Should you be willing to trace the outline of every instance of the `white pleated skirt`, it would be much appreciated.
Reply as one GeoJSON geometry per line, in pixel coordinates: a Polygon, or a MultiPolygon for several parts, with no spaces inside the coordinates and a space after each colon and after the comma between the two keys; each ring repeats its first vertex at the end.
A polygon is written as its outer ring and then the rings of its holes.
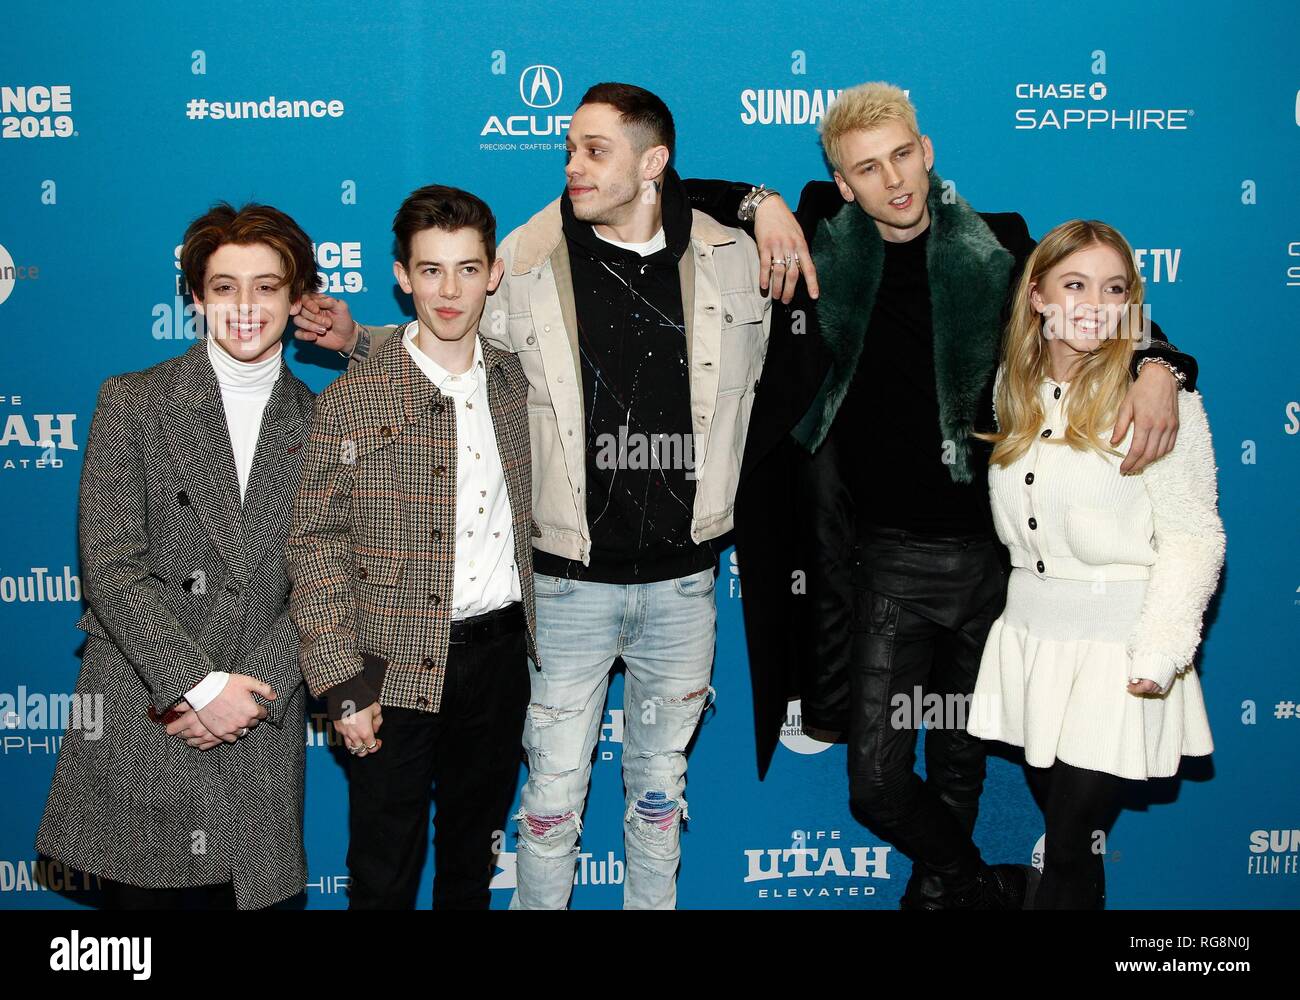
{"type": "Polygon", "coordinates": [[[1137,780],[1176,774],[1181,757],[1210,755],[1213,745],[1199,680],[1194,668],[1176,677],[1164,695],[1134,695],[1127,691],[1131,667],[1125,644],[1138,620],[1147,584],[1145,580],[1102,583],[1043,578],[1023,568],[1011,569],[1006,607],[989,632],[968,716],[968,731],[979,737],[1023,747],[1028,764],[1046,768],[1056,761],[1137,780]]]}

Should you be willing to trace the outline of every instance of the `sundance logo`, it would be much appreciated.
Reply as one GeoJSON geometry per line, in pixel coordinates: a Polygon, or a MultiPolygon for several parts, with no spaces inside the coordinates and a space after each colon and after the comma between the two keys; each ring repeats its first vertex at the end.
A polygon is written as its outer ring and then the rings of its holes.
{"type": "Polygon", "coordinates": [[[81,937],[78,931],[73,930],[69,937],[56,937],[51,942],[50,968],[55,972],[129,971],[135,980],[148,980],[151,975],[151,937],[81,937]]]}
{"type": "Polygon", "coordinates": [[[17,281],[24,280],[39,280],[39,267],[32,265],[16,264],[10,253],[4,246],[0,244],[0,303],[6,301],[14,290],[17,281]]]}
{"type": "Polygon", "coordinates": [[[820,754],[835,744],[816,739],[805,734],[802,721],[801,701],[797,699],[788,702],[787,715],[780,732],[780,743],[789,750],[802,755],[820,754]]]}
{"type": "Polygon", "coordinates": [[[1300,872],[1300,829],[1260,829],[1250,832],[1249,842],[1248,875],[1294,875],[1300,872]]]}

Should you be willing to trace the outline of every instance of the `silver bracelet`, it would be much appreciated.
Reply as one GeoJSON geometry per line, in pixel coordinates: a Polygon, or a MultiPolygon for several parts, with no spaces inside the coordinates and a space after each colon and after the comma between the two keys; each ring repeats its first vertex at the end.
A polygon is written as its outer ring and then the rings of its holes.
{"type": "Polygon", "coordinates": [[[751,188],[750,192],[742,200],[738,212],[738,217],[741,222],[749,223],[753,222],[759,205],[768,197],[774,195],[779,195],[779,192],[773,189],[769,189],[761,184],[757,187],[751,188]]]}
{"type": "Polygon", "coordinates": [[[1178,382],[1180,389],[1185,388],[1186,374],[1178,370],[1174,365],[1164,358],[1152,356],[1143,359],[1139,362],[1136,373],[1140,376],[1143,366],[1148,363],[1155,363],[1169,370],[1178,382]]]}

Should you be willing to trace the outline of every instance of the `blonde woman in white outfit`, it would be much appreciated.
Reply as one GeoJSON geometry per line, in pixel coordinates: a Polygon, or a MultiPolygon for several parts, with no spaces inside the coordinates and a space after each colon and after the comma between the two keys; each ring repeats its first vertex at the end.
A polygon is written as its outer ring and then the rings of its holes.
{"type": "Polygon", "coordinates": [[[1201,617],[1217,583],[1226,543],[1216,504],[1216,472],[1210,434],[1200,394],[1180,392],[1178,440],[1172,451],[1135,476],[1118,471],[1130,440],[1110,445],[1119,404],[1130,384],[1129,366],[1139,329],[1142,285],[1125,238],[1103,222],[1075,220],[1055,228],[1033,250],[1016,293],[995,388],[998,433],[991,435],[990,493],[997,532],[1010,551],[1012,568],[1005,609],[990,631],[971,705],[968,730],[978,736],[1024,747],[1031,781],[1046,815],[1046,855],[1034,908],[1100,908],[1104,902],[1103,841],[1099,835],[1114,819],[1123,780],[1174,775],[1182,757],[1207,755],[1213,746],[1193,656],[1200,641],[1201,617]]]}

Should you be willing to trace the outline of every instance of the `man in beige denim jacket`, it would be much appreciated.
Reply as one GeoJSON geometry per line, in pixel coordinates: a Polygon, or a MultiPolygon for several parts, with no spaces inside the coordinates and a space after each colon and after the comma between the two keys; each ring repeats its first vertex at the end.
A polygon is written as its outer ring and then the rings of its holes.
{"type": "MultiPolygon", "coordinates": [[[[685,818],[685,750],[709,701],[716,618],[713,592],[717,556],[709,542],[730,530],[746,434],[768,342],[770,303],[761,290],[759,256],[753,238],[692,209],[680,181],[668,165],[673,143],[672,115],[655,95],[627,84],[601,84],[588,91],[571,122],[565,193],[508,236],[500,248],[506,274],[484,313],[480,331],[487,340],[518,355],[529,383],[539,667],[523,738],[531,768],[519,811],[518,908],[563,908],[571,892],[582,815],[611,666],[620,656],[626,665],[624,746],[626,907],[674,907],[681,819],[685,818]]],[[[303,311],[302,331],[362,362],[395,328],[355,328],[345,304],[322,296],[303,311]]]]}

